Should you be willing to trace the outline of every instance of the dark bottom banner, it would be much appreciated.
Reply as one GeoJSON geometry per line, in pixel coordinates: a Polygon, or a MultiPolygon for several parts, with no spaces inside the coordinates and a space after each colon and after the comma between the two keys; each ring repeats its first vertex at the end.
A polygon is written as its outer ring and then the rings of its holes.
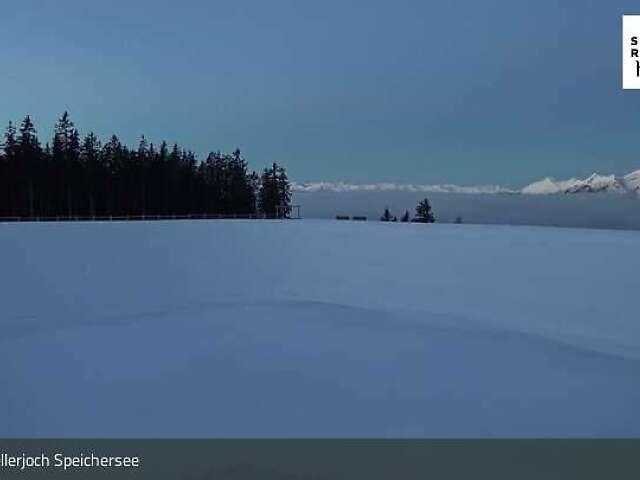
{"type": "Polygon", "coordinates": [[[369,479],[567,479],[640,478],[640,440],[342,440],[0,440],[0,478],[49,479],[53,478],[168,479],[369,479]]]}

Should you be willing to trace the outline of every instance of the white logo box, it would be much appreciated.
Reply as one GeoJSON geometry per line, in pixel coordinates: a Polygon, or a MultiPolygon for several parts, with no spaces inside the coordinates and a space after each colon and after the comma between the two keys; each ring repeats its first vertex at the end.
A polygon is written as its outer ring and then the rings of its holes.
{"type": "Polygon", "coordinates": [[[623,15],[622,20],[622,83],[623,89],[640,89],[640,15],[623,15]]]}

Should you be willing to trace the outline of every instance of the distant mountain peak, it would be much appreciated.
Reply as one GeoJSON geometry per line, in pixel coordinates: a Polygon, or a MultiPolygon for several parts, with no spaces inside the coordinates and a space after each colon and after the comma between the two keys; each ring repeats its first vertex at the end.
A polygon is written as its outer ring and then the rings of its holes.
{"type": "Polygon", "coordinates": [[[628,193],[640,193],[640,170],[636,170],[623,177],[617,177],[614,175],[603,175],[595,173],[584,179],[573,178],[566,180],[559,180],[549,177],[531,184],[522,189],[520,193],[527,194],[535,194],[544,195],[564,193],[566,194],[575,193],[596,193],[600,192],[621,194],[628,193]]]}

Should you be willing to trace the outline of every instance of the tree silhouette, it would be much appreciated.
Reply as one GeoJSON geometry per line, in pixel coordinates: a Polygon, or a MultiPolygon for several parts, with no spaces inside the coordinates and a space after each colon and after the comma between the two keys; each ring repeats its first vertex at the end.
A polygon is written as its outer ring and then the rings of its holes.
{"type": "Polygon", "coordinates": [[[388,208],[385,208],[384,212],[380,219],[381,221],[386,222],[392,221],[392,217],[393,218],[388,208]]]}
{"type": "Polygon", "coordinates": [[[22,122],[17,140],[17,148],[15,160],[18,172],[18,185],[22,192],[19,211],[25,216],[34,216],[36,209],[36,202],[40,199],[35,196],[40,192],[41,182],[43,181],[42,170],[42,152],[35,128],[29,116],[27,116],[22,122]]]}
{"type": "Polygon", "coordinates": [[[165,141],[157,148],[142,135],[136,149],[128,149],[115,135],[102,144],[95,134],[90,133],[82,139],[68,113],[64,112],[55,124],[52,142],[41,147],[34,124],[29,116],[25,117],[18,131],[10,121],[0,145],[0,217],[78,217],[208,214],[253,216],[258,208],[268,216],[285,217],[290,213],[291,192],[285,169],[277,163],[265,170],[261,178],[249,170],[247,162],[238,149],[229,154],[212,152],[204,162],[198,162],[195,154],[175,144],[170,150],[165,141]]]}
{"type": "Polygon", "coordinates": [[[431,206],[427,198],[426,198],[420,202],[416,208],[416,218],[412,221],[419,223],[435,223],[435,218],[433,214],[431,206]]]}
{"type": "Polygon", "coordinates": [[[260,180],[260,186],[258,198],[258,207],[260,211],[268,217],[277,218],[285,218],[289,216],[291,209],[291,196],[290,185],[284,168],[275,163],[269,168],[265,168],[260,180]]]}

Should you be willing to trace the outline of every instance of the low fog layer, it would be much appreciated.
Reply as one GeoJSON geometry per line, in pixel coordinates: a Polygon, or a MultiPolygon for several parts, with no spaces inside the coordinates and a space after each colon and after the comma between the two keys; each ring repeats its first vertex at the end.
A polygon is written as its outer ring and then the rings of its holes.
{"type": "Polygon", "coordinates": [[[302,192],[294,192],[293,202],[301,205],[301,215],[306,218],[332,218],[338,215],[363,215],[376,221],[387,207],[399,218],[407,209],[412,215],[419,200],[427,196],[432,204],[438,222],[453,223],[459,215],[464,223],[491,224],[536,225],[640,230],[640,199],[634,195],[621,195],[600,193],[547,195],[431,193],[398,191],[370,191],[334,192],[330,191],[302,192]]]}

